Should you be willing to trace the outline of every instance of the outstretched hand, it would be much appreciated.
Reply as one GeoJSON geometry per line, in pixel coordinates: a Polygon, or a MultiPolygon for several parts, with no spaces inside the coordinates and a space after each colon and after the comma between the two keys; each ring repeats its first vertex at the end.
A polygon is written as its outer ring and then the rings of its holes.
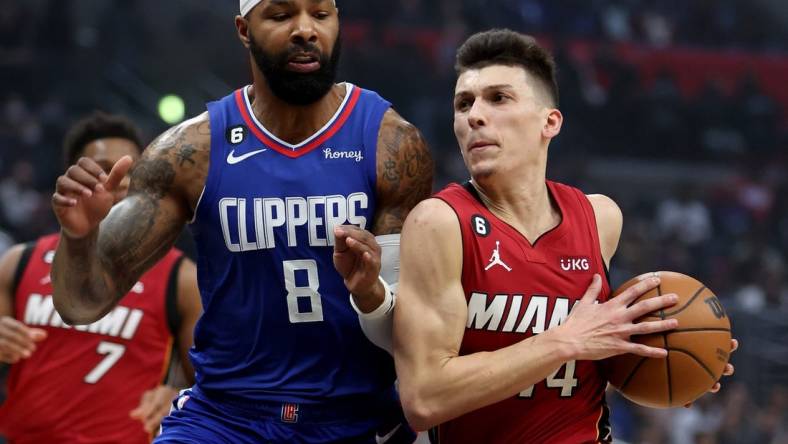
{"type": "Polygon", "coordinates": [[[52,205],[56,216],[65,234],[73,238],[81,238],[86,236],[97,227],[109,212],[116,200],[116,192],[134,162],[131,156],[124,156],[116,162],[109,174],[106,174],[99,164],[87,157],[82,157],[76,164],[69,167],[65,174],[58,177],[55,192],[52,197],[52,205]]]}

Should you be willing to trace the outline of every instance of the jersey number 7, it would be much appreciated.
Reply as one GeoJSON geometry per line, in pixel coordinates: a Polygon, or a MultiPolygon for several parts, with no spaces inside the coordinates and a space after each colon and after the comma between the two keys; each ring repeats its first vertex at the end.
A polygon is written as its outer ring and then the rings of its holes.
{"type": "Polygon", "coordinates": [[[106,355],[84,378],[84,382],[91,384],[95,384],[118,362],[125,352],[126,347],[124,345],[103,341],[98,344],[96,352],[99,354],[106,355]]]}

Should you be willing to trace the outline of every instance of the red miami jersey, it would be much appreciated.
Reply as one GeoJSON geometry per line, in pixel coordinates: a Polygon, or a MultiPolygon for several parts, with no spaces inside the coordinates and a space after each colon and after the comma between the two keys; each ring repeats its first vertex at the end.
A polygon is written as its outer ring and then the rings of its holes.
{"type": "MultiPolygon", "coordinates": [[[[523,235],[488,210],[471,184],[451,184],[435,196],[450,205],[457,215],[461,228],[463,249],[462,284],[468,306],[468,319],[460,350],[460,355],[491,351],[506,347],[560,324],[585,292],[595,273],[607,276],[601,253],[593,208],[581,190],[547,180],[547,187],[562,216],[561,222],[531,244],[523,235]]],[[[437,431],[439,443],[506,443],[587,443],[610,442],[612,438],[604,396],[606,382],[597,363],[590,361],[569,361],[544,380],[522,391],[519,395],[468,413],[439,426],[437,431]]],[[[604,279],[599,302],[606,301],[610,293],[609,283],[604,279]]]]}
{"type": "Polygon", "coordinates": [[[50,275],[52,259],[59,240],[57,233],[37,240],[14,293],[15,317],[29,326],[44,329],[48,334],[29,359],[24,359],[11,366],[7,382],[7,399],[0,409],[0,432],[15,444],[61,443],[72,444],[122,443],[126,444],[149,443],[152,438],[144,429],[140,420],[129,418],[129,412],[138,406],[143,392],[161,384],[169,364],[173,338],[168,322],[167,309],[168,287],[172,287],[171,277],[182,255],[177,249],[170,250],[159,263],[149,270],[105,317],[91,325],[71,327],[65,324],[54,308],[50,275]]]}

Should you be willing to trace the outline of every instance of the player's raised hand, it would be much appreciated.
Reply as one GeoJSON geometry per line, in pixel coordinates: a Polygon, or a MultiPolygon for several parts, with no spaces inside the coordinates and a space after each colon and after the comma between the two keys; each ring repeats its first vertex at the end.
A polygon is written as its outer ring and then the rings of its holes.
{"type": "Polygon", "coordinates": [[[30,358],[36,349],[36,343],[43,340],[47,337],[47,333],[44,329],[31,328],[19,321],[11,317],[3,316],[0,319],[0,362],[12,364],[16,363],[21,359],[30,358]]]}
{"type": "Polygon", "coordinates": [[[97,227],[106,216],[115,202],[115,192],[120,185],[133,163],[132,157],[124,155],[113,167],[108,176],[96,162],[89,158],[83,156],[76,164],[69,167],[65,174],[57,179],[55,192],[52,198],[52,203],[55,214],[65,234],[74,238],[81,238],[86,236],[97,227]]]}
{"type": "Polygon", "coordinates": [[[334,230],[335,241],[333,259],[335,268],[343,278],[346,286],[354,296],[357,307],[365,312],[370,312],[379,306],[383,301],[385,290],[378,279],[381,266],[381,249],[372,233],[352,225],[336,226],[334,230]]]}
{"type": "Polygon", "coordinates": [[[678,299],[676,294],[668,294],[648,299],[632,304],[638,297],[659,285],[659,277],[653,277],[640,281],[616,297],[604,303],[596,303],[602,285],[600,275],[594,275],[592,282],[582,299],[576,305],[565,322],[559,328],[562,334],[561,341],[567,343],[573,351],[574,359],[585,360],[597,360],[624,353],[631,353],[647,357],[662,358],[668,354],[666,350],[631,342],[630,336],[660,332],[676,328],[678,324],[675,319],[654,321],[634,322],[648,313],[674,305],[678,299]]]}
{"type": "Polygon", "coordinates": [[[178,392],[176,389],[167,385],[161,385],[153,389],[147,391],[142,395],[139,406],[129,413],[130,417],[141,421],[146,432],[153,433],[160,425],[163,418],[169,414],[171,405],[178,392]]]}

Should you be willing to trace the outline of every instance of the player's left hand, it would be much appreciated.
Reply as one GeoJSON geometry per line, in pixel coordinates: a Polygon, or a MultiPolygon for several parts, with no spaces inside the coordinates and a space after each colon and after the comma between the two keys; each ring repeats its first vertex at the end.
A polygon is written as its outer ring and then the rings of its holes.
{"type": "Polygon", "coordinates": [[[385,290],[378,278],[381,266],[381,250],[373,234],[368,231],[352,225],[342,225],[334,228],[335,241],[333,259],[335,268],[343,278],[346,286],[353,295],[356,304],[360,310],[367,313],[373,311],[383,302],[385,295],[385,290]]]}
{"type": "MultiPolygon", "coordinates": [[[[727,363],[723,372],[723,376],[730,376],[734,374],[735,369],[733,365],[729,363],[727,363]]],[[[718,382],[716,382],[709,391],[709,393],[717,393],[721,388],[721,384],[718,382]]],[[[735,352],[738,348],[739,344],[736,339],[731,339],[731,353],[735,352]]],[[[692,406],[692,403],[690,403],[684,406],[688,408],[692,406]]]]}
{"type": "Polygon", "coordinates": [[[170,410],[171,404],[178,392],[175,388],[165,385],[161,385],[153,389],[147,391],[142,395],[139,406],[130,412],[130,417],[141,421],[146,432],[153,433],[159,426],[164,417],[168,415],[170,410]]]}

